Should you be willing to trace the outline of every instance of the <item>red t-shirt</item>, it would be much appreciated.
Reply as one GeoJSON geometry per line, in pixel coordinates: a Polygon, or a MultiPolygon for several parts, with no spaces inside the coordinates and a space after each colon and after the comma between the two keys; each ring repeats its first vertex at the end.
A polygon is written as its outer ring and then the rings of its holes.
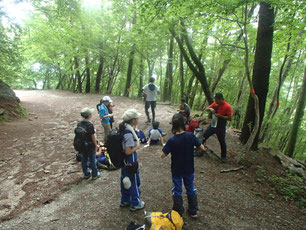
{"type": "Polygon", "coordinates": [[[186,132],[192,132],[193,133],[195,129],[199,127],[199,122],[193,119],[192,119],[189,124],[186,130],[186,132]]]}
{"type": "MultiPolygon", "coordinates": [[[[230,105],[224,100],[225,101],[221,104],[217,104],[216,102],[212,103],[209,107],[214,109],[216,112],[217,113],[224,116],[231,115],[232,113],[232,109],[230,105]]],[[[218,123],[217,127],[220,127],[226,125],[227,122],[228,121],[222,118],[218,118],[218,123]]]]}

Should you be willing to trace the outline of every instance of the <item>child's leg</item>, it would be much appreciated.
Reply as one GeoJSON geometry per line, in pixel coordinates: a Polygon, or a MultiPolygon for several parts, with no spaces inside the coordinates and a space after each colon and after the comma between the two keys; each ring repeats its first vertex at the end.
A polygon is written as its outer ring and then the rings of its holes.
{"type": "Polygon", "coordinates": [[[131,198],[131,204],[132,206],[136,206],[139,205],[141,200],[140,199],[141,192],[139,187],[140,185],[140,181],[139,172],[137,171],[134,175],[130,176],[131,184],[131,189],[130,187],[129,191],[131,198]]]}
{"type": "Polygon", "coordinates": [[[184,212],[183,202],[182,193],[182,177],[178,176],[176,176],[172,175],[172,179],[173,183],[174,186],[172,190],[173,200],[173,207],[172,209],[176,211],[182,216],[184,212]]]}
{"type": "Polygon", "coordinates": [[[131,202],[130,197],[130,195],[129,190],[124,188],[123,182],[123,178],[128,175],[127,174],[127,173],[124,167],[122,168],[121,169],[121,179],[120,177],[121,183],[121,187],[120,185],[121,191],[121,203],[129,203],[131,202]]]}
{"type": "Polygon", "coordinates": [[[186,192],[188,200],[188,210],[187,210],[190,215],[194,216],[196,215],[198,210],[197,193],[196,194],[197,190],[194,187],[194,183],[193,185],[194,179],[194,173],[191,174],[184,176],[183,175],[184,185],[186,189],[186,192]]]}

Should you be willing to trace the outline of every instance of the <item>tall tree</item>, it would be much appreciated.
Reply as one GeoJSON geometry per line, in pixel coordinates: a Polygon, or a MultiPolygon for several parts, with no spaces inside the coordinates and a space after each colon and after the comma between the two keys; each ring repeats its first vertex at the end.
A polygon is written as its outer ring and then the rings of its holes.
{"type": "Polygon", "coordinates": [[[304,77],[300,92],[300,96],[296,110],[296,111],[289,138],[288,144],[286,150],[286,154],[291,157],[294,155],[294,152],[297,140],[297,136],[299,128],[300,125],[303,118],[306,101],[306,67],[304,70],[304,77]]]}
{"type": "MultiPolygon", "coordinates": [[[[252,81],[254,88],[254,92],[258,96],[259,102],[259,120],[258,129],[257,133],[255,137],[251,148],[255,150],[258,148],[258,137],[265,109],[266,99],[269,87],[269,79],[271,67],[271,59],[273,40],[273,32],[274,14],[274,10],[269,3],[261,2],[259,12],[259,18],[257,34],[257,38],[255,54],[255,58],[253,70],[253,76],[252,81]]],[[[251,135],[251,131],[254,127],[256,116],[254,105],[254,100],[250,94],[245,119],[243,124],[242,133],[240,138],[243,143],[246,143],[251,135]]]]}

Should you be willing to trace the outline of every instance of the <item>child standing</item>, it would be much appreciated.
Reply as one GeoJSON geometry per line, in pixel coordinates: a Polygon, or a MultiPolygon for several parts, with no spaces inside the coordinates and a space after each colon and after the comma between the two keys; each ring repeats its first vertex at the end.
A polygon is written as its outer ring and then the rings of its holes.
{"type": "Polygon", "coordinates": [[[195,136],[193,133],[185,132],[185,125],[184,118],[182,114],[175,114],[172,119],[172,132],[174,135],[168,140],[166,144],[163,148],[161,158],[165,158],[171,152],[171,167],[172,179],[174,186],[172,190],[173,206],[173,210],[177,211],[182,217],[184,211],[182,193],[182,180],[184,183],[188,200],[188,214],[193,218],[197,218],[198,205],[197,200],[197,191],[194,187],[194,146],[203,151],[204,151],[204,147],[195,136]]]}
{"type": "Polygon", "coordinates": [[[102,103],[99,109],[99,114],[101,121],[101,123],[104,129],[104,143],[106,143],[108,134],[110,133],[111,129],[110,123],[110,119],[113,115],[108,112],[108,110],[107,106],[109,106],[110,102],[110,98],[108,96],[104,96],[103,99],[102,103]]]}
{"type": "Polygon", "coordinates": [[[159,127],[159,123],[160,124],[158,121],[154,121],[152,124],[152,128],[149,131],[149,133],[148,138],[149,136],[148,142],[148,146],[152,144],[157,144],[160,140],[163,146],[164,144],[164,140],[162,136],[163,136],[162,131],[159,127]]]}
{"type": "Polygon", "coordinates": [[[123,150],[125,154],[125,166],[121,168],[121,198],[120,207],[129,206],[131,211],[139,210],[144,208],[146,202],[140,201],[140,196],[141,192],[139,187],[140,185],[140,180],[138,167],[137,154],[136,150],[140,148],[139,140],[135,131],[135,129],[138,123],[138,118],[142,115],[134,109],[130,109],[125,111],[123,115],[123,122],[119,126],[119,132],[123,134],[123,139],[122,144],[123,150]]]}

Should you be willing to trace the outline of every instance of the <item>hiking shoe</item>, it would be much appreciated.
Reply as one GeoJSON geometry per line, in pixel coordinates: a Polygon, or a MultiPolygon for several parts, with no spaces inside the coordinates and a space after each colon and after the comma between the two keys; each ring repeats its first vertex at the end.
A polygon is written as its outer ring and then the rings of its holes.
{"type": "Polygon", "coordinates": [[[226,157],[221,157],[221,161],[222,163],[226,163],[227,161],[226,157]]]}
{"type": "Polygon", "coordinates": [[[120,207],[125,207],[130,206],[130,202],[120,202],[120,207]]]}
{"type": "Polygon", "coordinates": [[[98,179],[101,175],[100,171],[99,173],[98,171],[97,176],[92,177],[92,180],[94,180],[98,179]]]}
{"type": "Polygon", "coordinates": [[[143,209],[145,206],[145,202],[141,201],[140,202],[137,206],[130,206],[130,211],[134,211],[143,209]]]}
{"type": "Polygon", "coordinates": [[[190,217],[194,219],[198,218],[198,215],[196,214],[194,215],[190,215],[190,217]]]}
{"type": "Polygon", "coordinates": [[[87,174],[86,176],[85,174],[83,178],[85,179],[89,179],[91,176],[91,174],[87,174]]]}

